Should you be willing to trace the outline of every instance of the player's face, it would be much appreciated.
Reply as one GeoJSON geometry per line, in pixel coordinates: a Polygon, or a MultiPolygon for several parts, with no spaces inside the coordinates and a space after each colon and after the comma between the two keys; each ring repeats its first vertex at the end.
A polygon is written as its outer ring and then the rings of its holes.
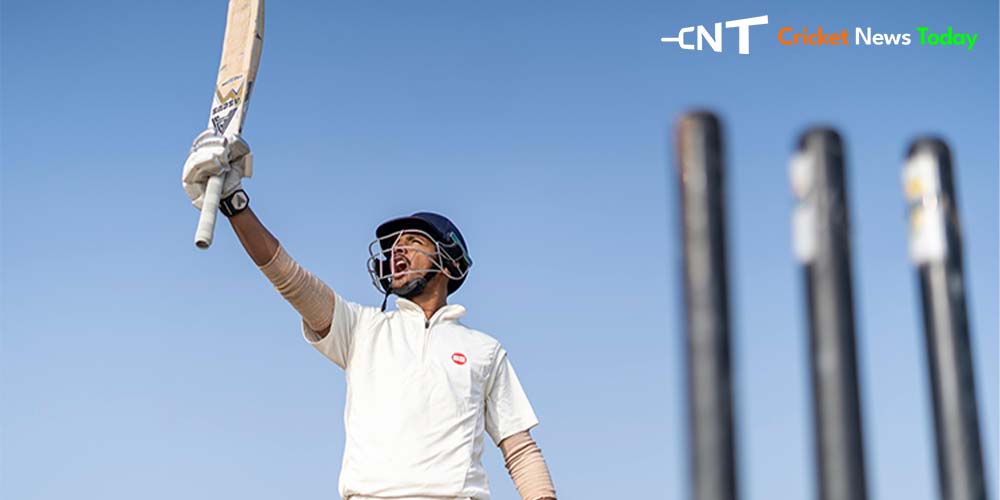
{"type": "Polygon", "coordinates": [[[437,269],[429,255],[433,256],[437,250],[430,238],[418,233],[402,233],[393,246],[391,258],[393,287],[397,288],[421,276],[423,271],[437,269]]]}

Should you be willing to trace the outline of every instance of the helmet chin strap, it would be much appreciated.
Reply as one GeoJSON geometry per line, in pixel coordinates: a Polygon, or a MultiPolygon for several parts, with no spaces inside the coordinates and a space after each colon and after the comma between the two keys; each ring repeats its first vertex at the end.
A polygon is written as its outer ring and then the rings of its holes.
{"type": "Polygon", "coordinates": [[[407,299],[411,299],[419,295],[424,291],[430,280],[428,276],[433,273],[439,273],[441,270],[431,269],[425,272],[419,277],[412,280],[407,284],[397,288],[390,286],[386,291],[381,308],[384,313],[389,294],[395,294],[400,297],[407,299]]]}
{"type": "Polygon", "coordinates": [[[436,270],[428,270],[421,276],[412,280],[408,283],[398,288],[392,288],[391,292],[401,297],[408,299],[415,297],[424,291],[429,282],[428,274],[439,272],[436,270]]]}

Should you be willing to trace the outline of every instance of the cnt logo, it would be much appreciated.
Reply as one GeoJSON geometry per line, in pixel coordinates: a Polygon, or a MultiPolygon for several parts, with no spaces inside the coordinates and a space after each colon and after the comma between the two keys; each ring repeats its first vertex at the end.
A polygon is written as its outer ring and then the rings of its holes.
{"type": "MultiPolygon", "coordinates": [[[[703,25],[685,27],[680,29],[676,37],[663,37],[659,40],[664,43],[677,43],[681,49],[701,51],[706,43],[714,52],[723,52],[723,22],[715,22],[713,32],[703,25]],[[695,38],[695,42],[691,43],[688,38],[695,38]],[[686,36],[693,33],[690,37],[686,36]]],[[[750,27],[768,24],[768,15],[724,21],[725,29],[736,28],[738,32],[738,54],[750,54],[750,27]]]]}

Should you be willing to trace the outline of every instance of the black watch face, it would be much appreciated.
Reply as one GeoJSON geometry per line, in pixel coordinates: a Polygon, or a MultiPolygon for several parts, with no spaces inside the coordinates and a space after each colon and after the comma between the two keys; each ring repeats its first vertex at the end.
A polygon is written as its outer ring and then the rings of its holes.
{"type": "Polygon", "coordinates": [[[244,191],[238,191],[232,195],[231,202],[232,208],[237,211],[242,210],[248,205],[248,197],[244,191]]]}

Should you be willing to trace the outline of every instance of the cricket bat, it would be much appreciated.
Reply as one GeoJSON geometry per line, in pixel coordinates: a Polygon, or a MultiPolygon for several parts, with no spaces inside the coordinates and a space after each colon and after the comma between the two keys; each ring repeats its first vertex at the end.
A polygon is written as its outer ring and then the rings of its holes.
{"type": "MultiPolygon", "coordinates": [[[[230,140],[241,132],[260,60],[264,23],[264,0],[229,0],[227,20],[221,60],[208,125],[218,134],[230,140]]],[[[212,243],[224,175],[212,176],[207,183],[194,243],[198,248],[207,249],[212,243]]]]}

